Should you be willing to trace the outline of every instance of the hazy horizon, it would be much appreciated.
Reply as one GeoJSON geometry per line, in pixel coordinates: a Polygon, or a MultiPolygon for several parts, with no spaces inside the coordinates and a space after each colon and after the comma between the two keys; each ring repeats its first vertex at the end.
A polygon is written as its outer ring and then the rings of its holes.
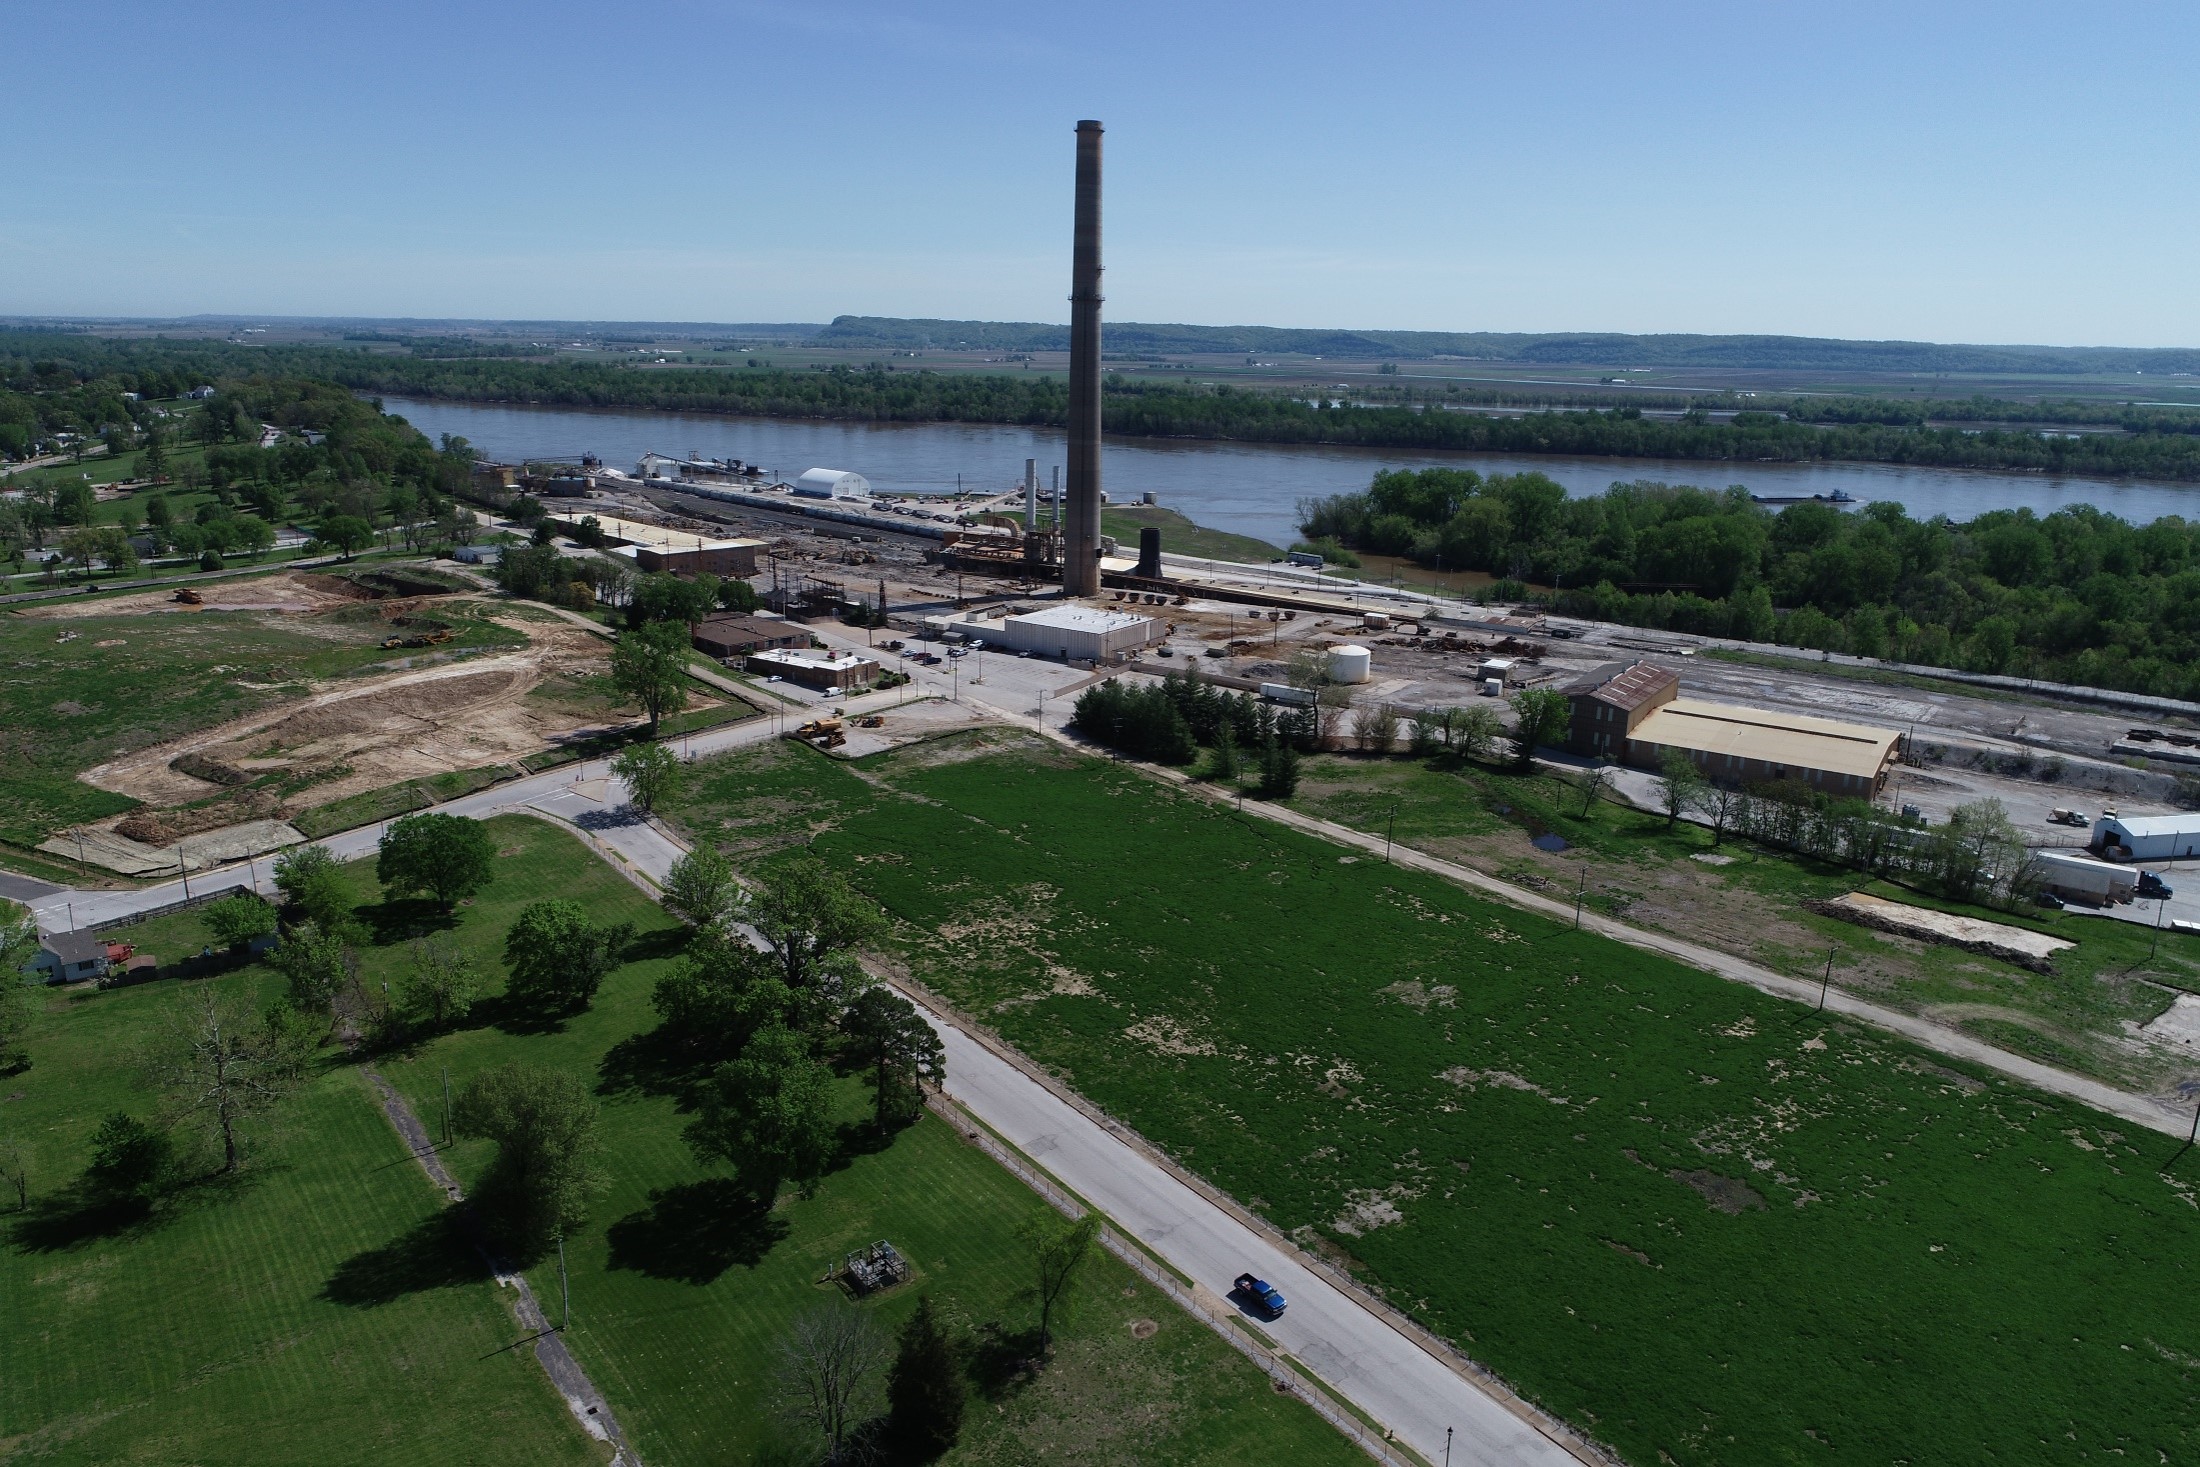
{"type": "Polygon", "coordinates": [[[2173,127],[2200,18],[2180,10],[1881,5],[1802,15],[1737,5],[1637,7],[1273,6],[1257,14],[1132,4],[1092,13],[964,2],[923,13],[859,4],[639,5],[611,24],[596,7],[399,4],[365,13],[219,2],[188,12],[131,4],[14,15],[20,202],[0,228],[0,313],[56,317],[238,315],[565,321],[823,322],[836,315],[1058,322],[1067,285],[1071,126],[1088,115],[1108,124],[1108,317],[1150,323],[1351,322],[1336,329],[1771,335],[1947,343],[2157,347],[2200,341],[2200,301],[2175,290],[2200,201],[2162,181],[2191,175],[2200,144],[2173,127]]]}

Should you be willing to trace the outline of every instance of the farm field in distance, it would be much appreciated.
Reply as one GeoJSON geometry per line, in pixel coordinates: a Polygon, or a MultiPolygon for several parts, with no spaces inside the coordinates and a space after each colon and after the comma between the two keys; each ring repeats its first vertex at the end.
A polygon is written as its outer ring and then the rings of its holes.
{"type": "Polygon", "coordinates": [[[2193,1155],[2164,1172],[2176,1143],[1748,989],[1219,808],[1110,765],[995,738],[922,747],[850,768],[787,746],[707,763],[677,818],[748,856],[804,838],[900,919],[898,961],[1109,1111],[1569,1420],[1634,1461],[1713,1464],[2188,1457],[2200,1446],[2200,1332],[2187,1309],[2200,1226],[2193,1155]]]}

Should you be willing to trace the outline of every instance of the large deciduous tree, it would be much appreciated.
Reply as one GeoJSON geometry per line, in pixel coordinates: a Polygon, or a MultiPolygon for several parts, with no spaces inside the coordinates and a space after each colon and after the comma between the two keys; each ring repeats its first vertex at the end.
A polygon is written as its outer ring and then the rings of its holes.
{"type": "Polygon", "coordinates": [[[766,941],[790,990],[816,986],[837,957],[869,940],[883,929],[884,921],[877,907],[817,858],[806,853],[785,862],[755,882],[741,913],[766,941]]]}
{"type": "Polygon", "coordinates": [[[476,1191],[476,1200],[503,1242],[528,1257],[585,1219],[587,1195],[597,1184],[597,1107],[584,1082],[562,1071],[515,1061],[483,1072],[464,1084],[453,1107],[452,1125],[460,1135],[492,1141],[496,1154],[476,1191]]]}
{"type": "Polygon", "coordinates": [[[1509,699],[1516,721],[1512,736],[1516,766],[1524,770],[1531,764],[1535,750],[1540,747],[1557,745],[1566,738],[1571,716],[1570,702],[1565,694],[1555,689],[1522,689],[1509,699]]]}
{"type": "Polygon", "coordinates": [[[1097,1218],[1091,1213],[1072,1221],[1050,1211],[1033,1215],[1017,1232],[1027,1249],[1040,1310],[1039,1331],[1039,1353],[1042,1358],[1050,1351],[1051,1327],[1057,1314],[1066,1306],[1082,1265],[1088,1256],[1097,1231],[1097,1218]]]}
{"type": "Polygon", "coordinates": [[[234,1172],[241,1166],[246,1129],[292,1092],[304,1077],[313,1043],[298,1027],[270,1019],[250,1008],[234,990],[203,983],[179,995],[153,1051],[151,1070],[171,1122],[198,1128],[220,1149],[222,1173],[234,1172]]]}
{"type": "Polygon", "coordinates": [[[632,924],[599,924],[592,921],[579,903],[562,897],[528,903],[507,933],[504,957],[510,969],[507,996],[525,1005],[553,1013],[573,1012],[588,1007],[604,977],[617,966],[633,932],[632,924]]]}
{"type": "Polygon", "coordinates": [[[775,1024],[753,1034],[738,1059],[717,1067],[703,1089],[701,1114],[686,1130],[690,1146],[701,1159],[731,1164],[754,1196],[767,1203],[788,1182],[810,1196],[832,1157],[835,1137],[831,1114],[831,1071],[813,1057],[808,1037],[797,1031],[775,1024]]]}
{"type": "Polygon", "coordinates": [[[612,673],[615,689],[643,709],[649,720],[649,736],[654,739],[664,713],[684,703],[689,632],[683,622],[655,622],[623,634],[613,650],[612,673]]]}
{"type": "Polygon", "coordinates": [[[376,875],[388,895],[424,894],[433,898],[448,912],[487,885],[492,877],[496,849],[492,838],[479,822],[454,815],[431,813],[403,817],[390,825],[380,842],[376,875]]]}
{"type": "Polygon", "coordinates": [[[677,796],[686,768],[672,749],[661,743],[643,742],[628,745],[612,761],[613,772],[626,783],[632,804],[647,814],[654,814],[659,804],[677,796]]]}

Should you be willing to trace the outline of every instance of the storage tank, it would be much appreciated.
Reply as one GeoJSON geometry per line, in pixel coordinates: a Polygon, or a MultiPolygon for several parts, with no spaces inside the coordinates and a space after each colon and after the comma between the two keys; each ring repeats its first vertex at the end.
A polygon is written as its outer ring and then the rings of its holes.
{"type": "Polygon", "coordinates": [[[1344,644],[1328,649],[1328,670],[1331,681],[1342,684],[1355,684],[1367,682],[1371,675],[1371,653],[1367,648],[1354,644],[1344,644]]]}

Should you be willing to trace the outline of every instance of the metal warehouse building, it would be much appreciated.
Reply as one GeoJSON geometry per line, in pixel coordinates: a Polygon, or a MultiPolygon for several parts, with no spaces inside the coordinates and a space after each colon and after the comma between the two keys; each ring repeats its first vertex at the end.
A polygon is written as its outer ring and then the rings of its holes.
{"type": "Polygon", "coordinates": [[[2132,861],[2163,861],[2200,856],[2200,812],[2167,815],[2124,817],[2104,815],[2095,822],[2090,843],[2092,848],[2114,859],[2132,861]]]}
{"type": "Polygon", "coordinates": [[[1163,637],[1161,625],[1154,618],[1078,605],[1065,605],[1003,618],[999,622],[970,620],[953,623],[953,628],[995,647],[1053,657],[1098,663],[1138,651],[1163,637]]]}
{"type": "Polygon", "coordinates": [[[1670,749],[1684,753],[1707,778],[1730,785],[1798,780],[1830,795],[1870,799],[1879,792],[1902,744],[1899,731],[1785,712],[1680,697],[1678,675],[1646,661],[1607,665],[1567,690],[1572,713],[1567,744],[1573,752],[1656,770],[1670,749]]]}

